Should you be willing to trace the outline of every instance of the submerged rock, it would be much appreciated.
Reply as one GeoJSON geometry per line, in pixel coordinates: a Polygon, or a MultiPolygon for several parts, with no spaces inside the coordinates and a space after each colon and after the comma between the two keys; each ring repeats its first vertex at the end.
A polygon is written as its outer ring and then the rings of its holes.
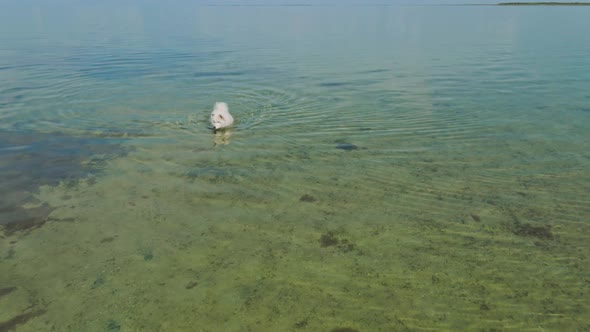
{"type": "Polygon", "coordinates": [[[306,194],[305,194],[301,196],[299,200],[302,202],[305,202],[312,203],[316,201],[316,198],[310,195],[306,194]]]}
{"type": "Polygon", "coordinates": [[[355,150],[359,149],[359,147],[351,143],[340,143],[336,145],[337,150],[338,149],[344,150],[346,151],[355,150]]]}
{"type": "Polygon", "coordinates": [[[554,237],[551,231],[551,225],[535,225],[527,223],[519,223],[514,225],[512,231],[515,235],[522,236],[534,237],[547,240],[552,240],[554,237]]]}

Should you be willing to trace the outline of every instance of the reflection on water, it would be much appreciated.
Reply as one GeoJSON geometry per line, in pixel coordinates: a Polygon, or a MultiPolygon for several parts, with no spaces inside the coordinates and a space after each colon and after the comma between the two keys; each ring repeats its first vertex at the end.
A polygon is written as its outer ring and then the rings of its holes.
{"type": "Polygon", "coordinates": [[[228,144],[230,143],[230,139],[232,135],[232,129],[227,129],[223,130],[216,130],[214,133],[215,137],[214,141],[216,146],[217,145],[223,145],[228,144]]]}
{"type": "Polygon", "coordinates": [[[193,331],[252,331],[504,330],[508,329],[587,330],[590,311],[588,302],[590,185],[588,143],[589,40],[587,15],[571,8],[497,8],[488,6],[294,7],[224,7],[107,3],[61,7],[12,5],[0,14],[0,218],[0,330],[47,331],[193,331]],[[229,102],[236,128],[213,132],[208,124],[212,103],[218,99],[229,102]]]}

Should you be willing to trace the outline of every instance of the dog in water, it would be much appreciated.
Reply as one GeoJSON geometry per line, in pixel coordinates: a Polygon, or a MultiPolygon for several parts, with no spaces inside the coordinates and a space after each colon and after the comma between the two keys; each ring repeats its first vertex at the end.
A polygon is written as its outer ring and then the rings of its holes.
{"type": "Polygon", "coordinates": [[[224,102],[216,102],[213,110],[210,117],[211,119],[211,123],[215,130],[217,130],[229,127],[232,125],[234,120],[231,114],[229,113],[227,104],[224,102]]]}

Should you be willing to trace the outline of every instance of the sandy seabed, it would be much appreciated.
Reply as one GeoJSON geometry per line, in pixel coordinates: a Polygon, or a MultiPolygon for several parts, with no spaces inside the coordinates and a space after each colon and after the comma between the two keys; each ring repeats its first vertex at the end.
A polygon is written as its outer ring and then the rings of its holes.
{"type": "Polygon", "coordinates": [[[271,154],[241,155],[239,144],[208,144],[141,145],[128,155],[110,160],[101,174],[40,187],[32,208],[45,203],[54,209],[44,226],[3,236],[0,240],[0,331],[387,331],[460,330],[505,331],[590,330],[590,293],[587,209],[577,209],[575,187],[583,173],[570,172],[556,175],[520,174],[504,164],[495,171],[516,173],[512,181],[496,181],[473,162],[438,154],[393,162],[379,156],[380,146],[360,143],[358,149],[331,148],[323,152],[294,147],[279,156],[271,154]]]}

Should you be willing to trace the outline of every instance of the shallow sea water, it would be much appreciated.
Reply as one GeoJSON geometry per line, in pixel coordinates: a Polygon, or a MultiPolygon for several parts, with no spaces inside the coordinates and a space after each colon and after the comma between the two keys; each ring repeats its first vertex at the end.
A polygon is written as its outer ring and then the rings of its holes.
{"type": "Polygon", "coordinates": [[[27,4],[5,6],[0,18],[0,331],[339,331],[586,331],[590,330],[590,69],[590,10],[575,7],[405,6],[231,7],[184,5],[89,4],[44,6],[27,4]],[[209,114],[215,101],[226,101],[236,121],[235,128],[214,134],[209,126],[209,114]]]}

